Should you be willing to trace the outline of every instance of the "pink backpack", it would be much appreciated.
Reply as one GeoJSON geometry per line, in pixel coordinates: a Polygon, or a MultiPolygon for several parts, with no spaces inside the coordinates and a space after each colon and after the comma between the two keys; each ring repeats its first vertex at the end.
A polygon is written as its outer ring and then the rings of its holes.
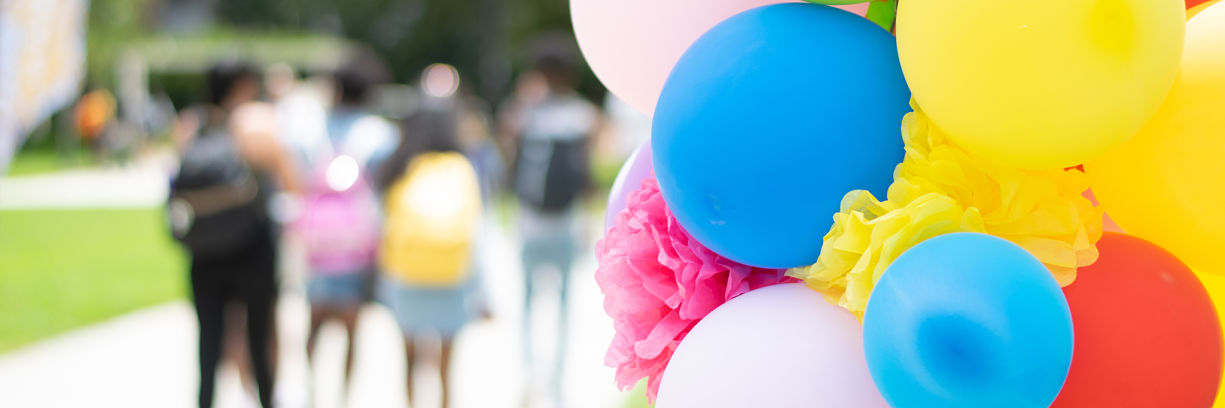
{"type": "Polygon", "coordinates": [[[365,172],[354,158],[346,155],[339,155],[323,162],[304,194],[300,216],[293,227],[304,241],[310,269],[313,274],[330,275],[357,273],[374,266],[381,237],[381,223],[378,199],[365,172]]]}

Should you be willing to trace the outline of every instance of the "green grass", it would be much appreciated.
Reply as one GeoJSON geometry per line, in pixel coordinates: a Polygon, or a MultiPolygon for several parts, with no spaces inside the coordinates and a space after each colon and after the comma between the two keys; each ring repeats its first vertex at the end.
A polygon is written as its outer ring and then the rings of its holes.
{"type": "Polygon", "coordinates": [[[651,407],[646,396],[646,380],[641,380],[633,390],[627,393],[627,399],[624,405],[624,408],[651,408],[651,407]]]}
{"type": "Polygon", "coordinates": [[[592,180],[596,188],[602,190],[608,190],[613,184],[618,174],[626,159],[625,158],[597,157],[592,164],[592,180]]]}
{"type": "Polygon", "coordinates": [[[38,210],[0,211],[0,353],[80,326],[99,321],[141,308],[184,297],[186,289],[185,258],[165,229],[161,209],[90,210],[38,210]]]}
{"type": "Polygon", "coordinates": [[[44,149],[28,149],[20,152],[11,160],[6,176],[18,176],[38,174],[90,165],[95,162],[84,150],[78,150],[65,156],[58,155],[54,150],[44,149]]]}

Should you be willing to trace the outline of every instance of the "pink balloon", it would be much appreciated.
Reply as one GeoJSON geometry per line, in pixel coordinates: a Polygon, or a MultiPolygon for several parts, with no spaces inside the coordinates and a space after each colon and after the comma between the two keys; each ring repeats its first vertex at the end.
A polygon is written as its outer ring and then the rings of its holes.
{"type": "MultiPolygon", "coordinates": [[[[690,44],[714,25],[737,13],[760,6],[792,1],[782,0],[571,0],[571,15],[578,44],[590,67],[610,91],[641,112],[651,116],[666,79],[673,66],[690,44]]],[[[867,3],[839,6],[862,16],[866,11],[867,3]]]]}
{"type": "Polygon", "coordinates": [[[861,16],[865,16],[869,6],[871,2],[865,2],[861,3],[844,5],[839,5],[833,6],[841,9],[846,10],[861,16]]]}
{"type": "Polygon", "coordinates": [[[650,139],[642,142],[631,154],[619,172],[609,192],[605,221],[605,230],[611,228],[615,222],[616,214],[626,208],[626,201],[630,193],[639,189],[643,180],[653,175],[653,166],[650,139]]]}
{"type": "Polygon", "coordinates": [[[748,292],[720,306],[700,321],[681,342],[664,371],[655,408],[720,407],[888,407],[874,385],[868,370],[862,344],[862,327],[856,318],[845,310],[826,302],[821,295],[801,284],[780,284],[748,292]]]}

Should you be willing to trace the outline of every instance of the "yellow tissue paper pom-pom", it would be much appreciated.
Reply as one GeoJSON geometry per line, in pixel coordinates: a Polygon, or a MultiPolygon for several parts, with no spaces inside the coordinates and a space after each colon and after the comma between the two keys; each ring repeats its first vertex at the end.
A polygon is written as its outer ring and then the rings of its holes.
{"type": "Polygon", "coordinates": [[[840,212],[834,215],[834,224],[826,236],[817,264],[789,271],[789,275],[804,280],[809,287],[824,294],[827,300],[862,316],[872,289],[886,268],[907,249],[931,237],[954,232],[983,232],[1007,239],[1026,249],[1049,268],[1060,285],[1066,286],[1074,280],[1076,269],[1093,263],[1097,257],[1096,243],[1102,235],[1102,213],[1080,194],[1089,186],[1083,173],[1076,170],[1021,170],[981,160],[950,144],[945,137],[912,101],[915,110],[902,120],[902,133],[906,148],[905,159],[895,170],[895,180],[888,190],[886,201],[880,202],[867,191],[852,191],[843,198],[840,212]]]}

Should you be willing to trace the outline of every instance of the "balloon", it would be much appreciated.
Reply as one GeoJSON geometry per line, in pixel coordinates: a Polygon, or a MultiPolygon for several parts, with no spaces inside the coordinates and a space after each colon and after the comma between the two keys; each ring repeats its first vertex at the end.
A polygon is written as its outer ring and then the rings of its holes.
{"type": "Polygon", "coordinates": [[[1122,234],[1106,233],[1097,244],[1100,254],[1096,263],[1079,271],[1076,281],[1063,289],[1074,321],[1075,338],[1074,355],[1066,383],[1052,407],[1208,407],[1216,396],[1222,369],[1222,346],[1221,327],[1210,297],[1191,270],[1170,253],[1141,239],[1122,234]]]}
{"type": "MultiPolygon", "coordinates": [[[[705,32],[719,22],[742,11],[764,5],[788,2],[780,0],[570,0],[571,14],[576,37],[586,61],[597,76],[609,90],[643,113],[651,114],[669,73],[686,48],[705,32]]],[[[845,5],[839,6],[862,16],[866,11],[866,4],[849,4],[857,1],[834,0],[845,5]]]]}
{"type": "Polygon", "coordinates": [[[1067,373],[1072,354],[1073,332],[1068,306],[1053,276],[1038,260],[1018,246],[998,237],[975,233],[955,233],[928,239],[905,252],[883,273],[868,302],[864,318],[864,349],[874,382],[892,407],[1046,407],[1058,394],[1067,373]]]}
{"type": "Polygon", "coordinates": [[[865,16],[867,12],[870,2],[861,2],[854,4],[842,4],[832,5],[837,8],[845,10],[861,16],[865,16]]]}
{"type": "Polygon", "coordinates": [[[897,14],[898,49],[904,73],[917,102],[954,143],[983,158],[1019,168],[1052,169],[1084,163],[1123,143],[1138,131],[1157,110],[1177,76],[1185,16],[1182,2],[1175,0],[979,0],[973,1],[901,0],[897,14]]]}
{"type": "Polygon", "coordinates": [[[844,194],[855,189],[867,189],[881,197],[892,180],[893,169],[904,155],[899,130],[902,116],[909,111],[909,94],[896,59],[893,36],[865,19],[826,6],[807,4],[781,4],[749,10],[722,22],[694,43],[676,66],[660,98],[653,123],[652,142],[656,175],[667,203],[685,229],[707,247],[732,260],[754,266],[774,268],[798,267],[814,263],[844,194]]]}
{"type": "Polygon", "coordinates": [[[609,192],[605,221],[605,230],[612,227],[617,213],[626,208],[626,199],[630,193],[638,189],[642,181],[652,175],[653,171],[651,148],[649,139],[641,144],[632,152],[619,172],[609,192]]]}
{"type": "Polygon", "coordinates": [[[1219,2],[1221,0],[1211,0],[1207,1],[1199,0],[1188,0],[1187,19],[1190,19],[1201,12],[1205,9],[1219,2]]]}
{"type": "Polygon", "coordinates": [[[1195,8],[1201,5],[1202,4],[1209,2],[1209,0],[1185,0],[1185,5],[1186,9],[1190,10],[1195,8]]]}
{"type": "Polygon", "coordinates": [[[699,322],[680,344],[665,370],[655,408],[787,407],[849,407],[866,408],[887,406],[871,381],[864,358],[860,326],[856,318],[847,311],[827,303],[820,294],[800,284],[782,284],[751,291],[720,306],[699,322]]]}
{"type": "Polygon", "coordinates": [[[1221,211],[1225,201],[1225,114],[1225,28],[1225,5],[1215,4],[1187,22],[1187,41],[1182,62],[1182,72],[1168,98],[1151,122],[1128,143],[1085,166],[1093,191],[1105,209],[1124,230],[1170,251],[1195,270],[1210,273],[1225,273],[1225,211],[1221,211]]]}
{"type": "MultiPolygon", "coordinates": [[[[1220,274],[1211,274],[1201,273],[1197,271],[1197,276],[1209,294],[1214,305],[1219,321],[1218,323],[1225,327],[1225,277],[1220,274]]],[[[1225,382],[1219,385],[1215,401],[1212,407],[1219,408],[1225,408],[1225,382]]]]}

